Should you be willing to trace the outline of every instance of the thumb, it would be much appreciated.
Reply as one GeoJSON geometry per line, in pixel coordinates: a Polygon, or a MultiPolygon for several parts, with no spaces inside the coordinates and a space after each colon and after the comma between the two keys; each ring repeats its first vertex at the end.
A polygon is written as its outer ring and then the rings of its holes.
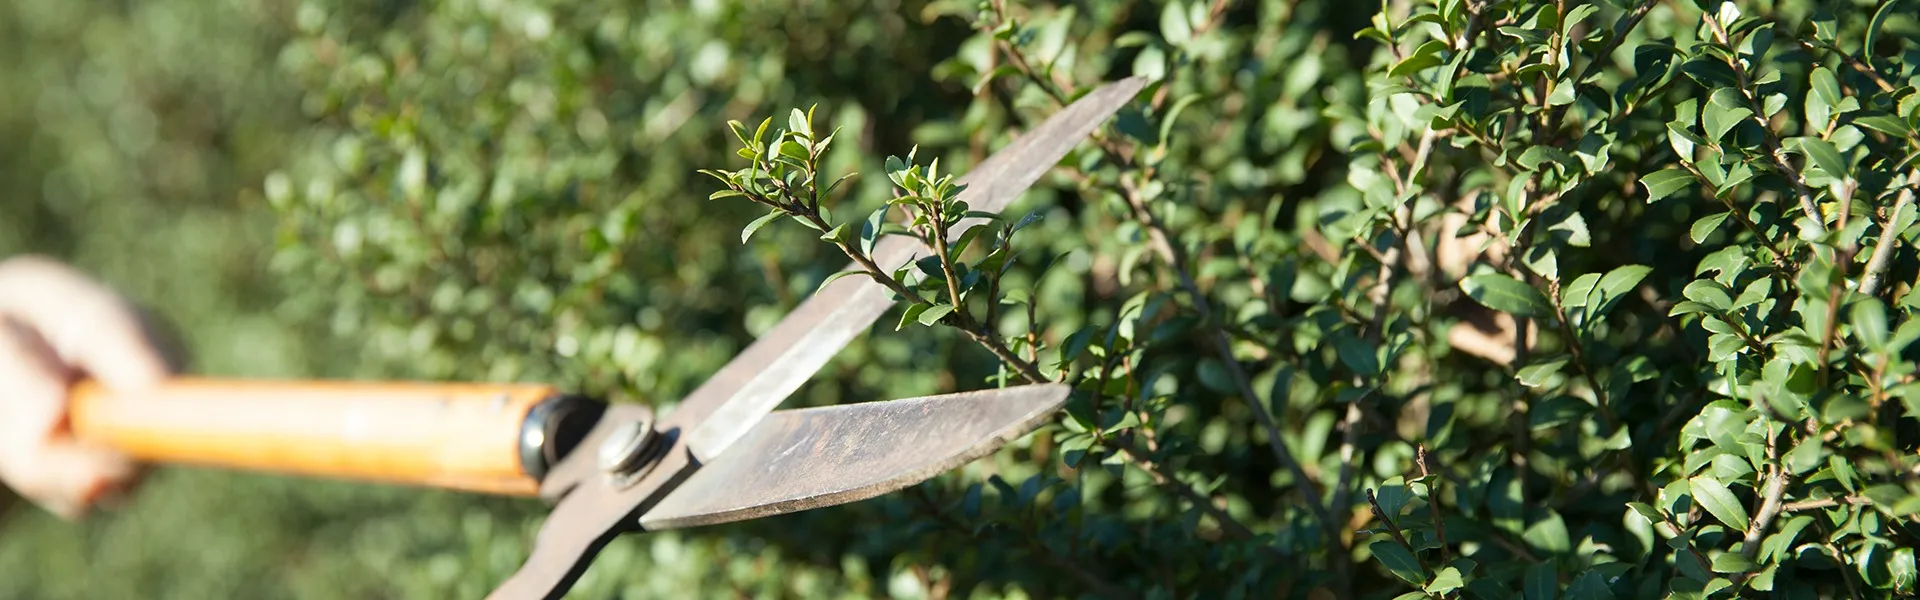
{"type": "Polygon", "coordinates": [[[89,446],[64,435],[67,389],[74,373],[58,362],[43,339],[11,317],[0,316],[0,478],[4,478],[19,494],[66,520],[80,519],[96,501],[134,481],[138,467],[132,460],[106,449],[89,446]]]}

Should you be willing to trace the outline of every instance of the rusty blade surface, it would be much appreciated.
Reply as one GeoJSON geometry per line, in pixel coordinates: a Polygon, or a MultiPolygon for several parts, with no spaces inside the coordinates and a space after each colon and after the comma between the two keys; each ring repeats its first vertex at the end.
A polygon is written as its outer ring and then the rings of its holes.
{"type": "Polygon", "coordinates": [[[1059,384],[1042,384],[937,396],[773,412],[735,442],[733,449],[695,473],[639,518],[643,530],[658,530],[724,523],[796,512],[864,500],[907,487],[991,453],[1042,424],[1065,402],[1071,387],[1059,384]]]}

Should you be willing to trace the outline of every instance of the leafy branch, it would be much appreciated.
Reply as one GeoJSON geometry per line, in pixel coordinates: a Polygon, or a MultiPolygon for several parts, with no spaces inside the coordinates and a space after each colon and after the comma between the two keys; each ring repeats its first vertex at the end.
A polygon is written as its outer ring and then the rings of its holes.
{"type": "MultiPolygon", "coordinates": [[[[1328,509],[1317,481],[1293,454],[1267,405],[1253,389],[1251,379],[1233,351],[1232,337],[1219,322],[1216,312],[1192,275],[1191,260],[1183,246],[1173,242],[1169,227],[1149,206],[1151,199],[1146,191],[1155,177],[1155,166],[1139,163],[1139,149],[1129,149],[1120,141],[1103,133],[1095,133],[1095,142],[1120,169],[1121,177],[1109,185],[1125,199],[1131,218],[1145,226],[1151,248],[1165,260],[1204,328],[1212,348],[1227,371],[1231,381],[1264,430],[1270,450],[1304,490],[1308,506],[1331,541],[1340,540],[1340,524],[1328,509]]],[[[1027,56],[1024,48],[1012,41],[1011,21],[1007,19],[1004,2],[998,2],[995,9],[987,12],[980,26],[995,33],[996,54],[1006,57],[1014,72],[1045,93],[1058,105],[1064,106],[1074,91],[1053,77],[1051,71],[1042,73],[1027,56]]],[[[1213,29],[1226,10],[1228,2],[1216,2],[1208,12],[1208,20],[1194,27],[1196,34],[1213,29]]],[[[1147,108],[1159,113],[1167,96],[1158,93],[1147,108]]]]}
{"type": "MultiPolygon", "coordinates": [[[[770,209],[767,214],[746,226],[741,235],[743,243],[765,225],[784,217],[820,233],[819,239],[831,243],[857,264],[858,270],[837,272],[822,282],[821,288],[844,276],[867,276],[909,303],[897,328],[914,321],[926,326],[943,325],[960,331],[1029,383],[1052,382],[1038,367],[1039,325],[1032,296],[1005,294],[1003,278],[1017,263],[1012,241],[1017,232],[1038,219],[1037,212],[1011,223],[994,214],[970,210],[959,195],[965,190],[952,173],[942,173],[937,158],[925,166],[914,162],[917,148],[904,158],[889,156],[885,163],[895,194],[858,224],[835,221],[829,205],[835,191],[855,174],[842,175],[823,188],[820,163],[837,131],[815,141],[812,113],[794,109],[785,128],[767,136],[773,120],[765,120],[751,133],[737,120],[728,124],[743,147],[737,153],[750,162],[747,168],[733,171],[701,170],[726,185],[709,199],[741,197],[770,209]],[[875,256],[882,239],[889,235],[910,237],[927,254],[888,273],[875,256]],[[989,328],[996,322],[999,304],[1026,304],[1028,331],[1008,341],[989,328]],[[985,246],[979,257],[969,259],[968,251],[985,246]],[[1024,346],[1028,356],[1022,357],[1014,346],[1024,346]],[[889,218],[897,211],[902,218],[897,222],[889,218]]],[[[1223,530],[1236,539],[1251,540],[1253,532],[1203,494],[1191,488],[1131,437],[1100,435],[1097,440],[1108,452],[1127,457],[1161,486],[1166,487],[1218,522],[1223,530]]]]}
{"type": "Polygon", "coordinates": [[[891,156],[887,159],[888,176],[897,187],[896,195],[858,224],[833,221],[831,209],[822,205],[841,184],[857,174],[848,173],[820,187],[820,160],[831,145],[838,129],[815,142],[812,112],[792,111],[787,128],[766,139],[772,118],[765,119],[750,136],[738,120],[728,124],[742,145],[739,154],[751,162],[747,169],[729,172],[701,170],[725,184],[726,189],[714,192],[708,199],[742,197],[771,210],[764,216],[746,226],[741,235],[743,243],[765,225],[784,216],[820,233],[819,239],[833,244],[862,269],[836,273],[822,283],[822,287],[843,276],[866,275],[909,303],[900,325],[912,320],[926,325],[943,324],[963,332],[1032,384],[1049,381],[1032,362],[1019,356],[989,325],[997,302],[990,296],[999,289],[1001,276],[1013,267],[1011,244],[1013,235],[1037,217],[1033,216],[992,230],[987,224],[1000,220],[997,214],[970,211],[958,197],[964,189],[951,173],[941,174],[938,159],[926,166],[911,163],[917,148],[905,160],[891,156]],[[873,257],[877,246],[885,235],[909,235],[932,254],[889,272],[873,257]],[[966,261],[960,257],[983,235],[990,235],[991,250],[978,260],[966,261]],[[988,317],[983,321],[969,307],[984,282],[988,317]],[[904,213],[907,223],[904,227],[887,219],[895,208],[904,213]],[[952,234],[968,219],[983,221],[952,234]]]}

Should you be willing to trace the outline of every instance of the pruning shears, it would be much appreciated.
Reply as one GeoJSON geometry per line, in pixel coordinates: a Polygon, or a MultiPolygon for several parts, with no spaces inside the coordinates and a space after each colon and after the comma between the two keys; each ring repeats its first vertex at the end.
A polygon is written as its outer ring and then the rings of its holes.
{"type": "MultiPolygon", "coordinates": [[[[477,493],[541,498],[552,506],[523,565],[488,597],[500,600],[563,596],[605,544],[619,535],[733,522],[859,501],[902,489],[991,453],[1039,426],[1065,404],[1070,388],[1060,384],[1027,385],[943,395],[788,410],[774,409],[896,302],[893,292],[867,277],[843,277],[827,284],[664,415],[639,404],[603,402],[546,384],[249,380],[179,377],[149,392],[121,395],[84,380],[75,387],[69,411],[75,436],[121,450],[143,461],[426,486],[477,493]]],[[[1092,90],[985,160],[958,182],[966,186],[960,197],[973,210],[995,213],[1003,209],[1137,94],[1146,80],[1134,76],[1092,90]]],[[[870,255],[886,273],[926,255],[917,241],[896,235],[879,242],[870,255]]],[[[970,217],[948,233],[955,236],[982,220],[970,217]]]]}

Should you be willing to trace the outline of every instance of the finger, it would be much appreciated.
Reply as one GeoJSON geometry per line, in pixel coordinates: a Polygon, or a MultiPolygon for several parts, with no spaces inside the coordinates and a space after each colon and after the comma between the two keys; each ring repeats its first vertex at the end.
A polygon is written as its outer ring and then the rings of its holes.
{"type": "Polygon", "coordinates": [[[129,459],[108,450],[82,444],[58,433],[63,428],[65,396],[72,373],[53,357],[51,348],[35,332],[12,317],[0,317],[0,478],[4,478],[20,495],[65,519],[78,519],[99,498],[124,488],[136,479],[137,466],[129,459]]]}
{"type": "Polygon", "coordinates": [[[0,263],[0,314],[10,314],[34,329],[52,347],[56,355],[112,389],[125,390],[140,389],[158,382],[168,374],[169,368],[134,307],[110,289],[62,263],[36,256],[22,256],[0,263]]]}

